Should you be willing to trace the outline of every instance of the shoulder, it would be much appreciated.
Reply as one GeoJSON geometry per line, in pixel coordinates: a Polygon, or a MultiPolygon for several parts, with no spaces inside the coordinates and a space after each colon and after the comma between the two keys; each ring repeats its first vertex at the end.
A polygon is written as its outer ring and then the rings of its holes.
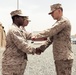
{"type": "Polygon", "coordinates": [[[70,24],[70,20],[68,18],[64,17],[62,17],[62,21],[65,21],[65,23],[70,24]]]}
{"type": "Polygon", "coordinates": [[[21,31],[21,29],[14,25],[11,25],[7,33],[8,34],[14,34],[22,32],[21,31]]]}
{"type": "Polygon", "coordinates": [[[71,25],[69,19],[65,17],[62,17],[61,20],[60,20],[55,24],[60,25],[71,25]]]}

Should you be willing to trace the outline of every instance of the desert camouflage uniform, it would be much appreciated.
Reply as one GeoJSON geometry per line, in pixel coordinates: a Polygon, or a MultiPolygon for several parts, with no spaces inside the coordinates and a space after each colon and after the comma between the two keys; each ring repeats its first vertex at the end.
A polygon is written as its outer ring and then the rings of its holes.
{"type": "Polygon", "coordinates": [[[68,19],[67,19],[63,17],[53,25],[52,28],[46,30],[40,33],[36,36],[36,38],[47,37],[51,38],[50,39],[50,41],[46,41],[45,44],[44,43],[41,47],[40,45],[40,49],[44,51],[52,42],[53,45],[53,53],[56,67],[57,75],[71,75],[71,71],[73,60],[73,53],[71,49],[71,38],[70,40],[71,34],[70,36],[71,30],[71,25],[68,19]]]}
{"type": "Polygon", "coordinates": [[[3,54],[2,65],[2,74],[5,75],[23,75],[24,73],[25,67],[26,69],[27,61],[27,57],[26,53],[31,54],[35,53],[35,49],[29,46],[27,42],[26,36],[24,35],[23,31],[14,24],[13,24],[9,31],[8,32],[6,38],[6,49],[3,54]]]}
{"type": "Polygon", "coordinates": [[[30,40],[32,36],[32,33],[26,31],[26,29],[24,27],[20,26],[20,27],[23,32],[24,38],[25,36],[27,40],[30,40]]]}

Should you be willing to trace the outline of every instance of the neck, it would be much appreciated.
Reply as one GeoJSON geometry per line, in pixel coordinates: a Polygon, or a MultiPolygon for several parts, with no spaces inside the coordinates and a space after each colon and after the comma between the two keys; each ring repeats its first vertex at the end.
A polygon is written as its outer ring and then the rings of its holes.
{"type": "Polygon", "coordinates": [[[58,22],[62,17],[62,15],[60,15],[57,20],[58,22]]]}
{"type": "Polygon", "coordinates": [[[16,22],[13,23],[17,25],[16,26],[20,27],[20,25],[16,22]]]}
{"type": "Polygon", "coordinates": [[[62,18],[60,17],[56,20],[58,21],[62,18]]]}

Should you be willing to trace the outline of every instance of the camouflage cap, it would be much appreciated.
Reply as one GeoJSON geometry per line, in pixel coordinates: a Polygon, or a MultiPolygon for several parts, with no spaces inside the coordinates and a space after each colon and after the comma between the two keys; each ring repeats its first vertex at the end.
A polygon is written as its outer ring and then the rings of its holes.
{"type": "Polygon", "coordinates": [[[28,17],[23,15],[21,10],[16,10],[14,11],[13,11],[10,13],[12,18],[13,16],[18,15],[24,17],[28,17]]]}
{"type": "Polygon", "coordinates": [[[51,10],[49,14],[48,12],[49,15],[54,11],[59,8],[62,8],[61,4],[59,3],[55,4],[54,4],[50,6],[51,10]]]}

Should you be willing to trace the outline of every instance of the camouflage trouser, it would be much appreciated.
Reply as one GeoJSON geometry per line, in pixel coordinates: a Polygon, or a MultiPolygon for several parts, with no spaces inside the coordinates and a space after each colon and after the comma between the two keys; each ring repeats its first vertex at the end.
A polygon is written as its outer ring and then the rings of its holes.
{"type": "Polygon", "coordinates": [[[73,60],[72,59],[70,60],[56,60],[55,63],[57,75],[71,75],[72,68],[73,60]]]}
{"type": "Polygon", "coordinates": [[[23,75],[27,64],[27,60],[26,62],[21,63],[23,64],[19,64],[13,65],[15,64],[8,65],[10,64],[6,65],[8,64],[2,64],[2,75],[23,75]]]}

